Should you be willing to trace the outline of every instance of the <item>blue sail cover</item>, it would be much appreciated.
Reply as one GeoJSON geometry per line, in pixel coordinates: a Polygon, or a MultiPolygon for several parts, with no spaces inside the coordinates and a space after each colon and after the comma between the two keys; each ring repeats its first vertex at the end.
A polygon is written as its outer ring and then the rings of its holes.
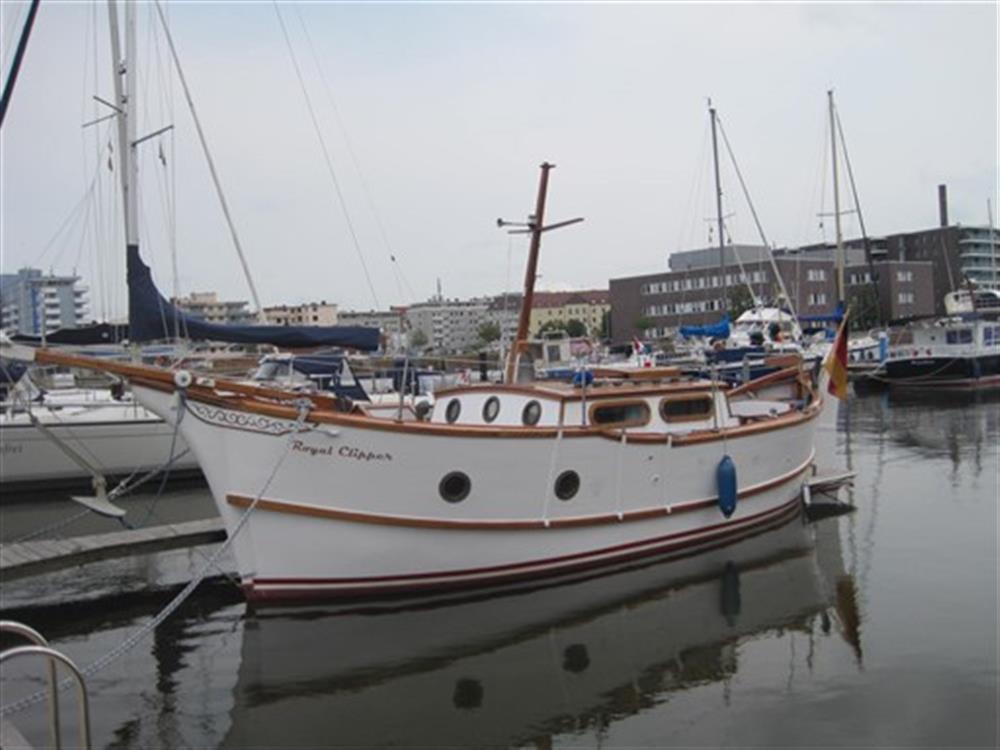
{"type": "Polygon", "coordinates": [[[702,337],[722,339],[727,339],[730,334],[729,317],[726,315],[721,318],[719,322],[713,325],[699,326],[681,326],[679,331],[682,336],[686,338],[697,337],[702,337]]]}
{"type": "Polygon", "coordinates": [[[805,323],[830,323],[828,322],[839,323],[843,318],[845,313],[845,309],[843,301],[839,301],[836,308],[832,313],[824,315],[801,316],[797,317],[799,321],[805,323]]]}
{"type": "Polygon", "coordinates": [[[127,248],[127,276],[129,292],[129,337],[132,343],[171,338],[180,338],[248,344],[268,344],[290,348],[302,348],[322,346],[334,346],[369,351],[377,350],[379,344],[379,330],[372,328],[353,326],[332,326],[318,327],[296,326],[234,325],[211,324],[183,313],[160,294],[153,281],[149,267],[143,262],[135,245],[127,248]]]}

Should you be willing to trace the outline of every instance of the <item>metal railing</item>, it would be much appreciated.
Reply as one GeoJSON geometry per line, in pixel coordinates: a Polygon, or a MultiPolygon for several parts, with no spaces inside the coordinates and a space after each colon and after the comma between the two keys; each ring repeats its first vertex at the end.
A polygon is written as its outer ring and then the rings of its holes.
{"type": "Polygon", "coordinates": [[[50,698],[49,703],[50,726],[53,746],[58,749],[62,747],[61,740],[59,702],[58,697],[57,662],[65,665],[70,671],[77,686],[79,709],[80,746],[87,749],[91,748],[90,737],[89,704],[84,679],[80,671],[70,659],[60,652],[50,647],[47,640],[39,633],[29,626],[18,622],[5,620],[0,622],[0,633],[10,633],[30,641],[33,645],[10,648],[0,653],[0,664],[14,658],[29,656],[45,656],[48,664],[50,698]]]}

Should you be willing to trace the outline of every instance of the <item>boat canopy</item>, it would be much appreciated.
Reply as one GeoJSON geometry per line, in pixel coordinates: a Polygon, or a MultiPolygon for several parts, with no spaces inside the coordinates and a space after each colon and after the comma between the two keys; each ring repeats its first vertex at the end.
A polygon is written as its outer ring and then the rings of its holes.
{"type": "Polygon", "coordinates": [[[840,301],[834,311],[828,314],[820,315],[799,316],[799,321],[803,323],[841,323],[845,312],[844,303],[840,301]]]}
{"type": "Polygon", "coordinates": [[[379,331],[374,328],[355,326],[325,326],[321,327],[301,326],[227,325],[208,323],[182,312],[160,294],[154,283],[148,266],[142,260],[136,246],[130,246],[127,251],[127,269],[129,293],[129,338],[133,343],[170,338],[180,338],[248,344],[268,344],[291,348],[302,348],[322,346],[336,346],[367,351],[377,350],[379,344],[379,331]]]}
{"type": "Polygon", "coordinates": [[[724,339],[728,338],[730,334],[730,327],[728,315],[724,315],[719,322],[713,325],[695,326],[681,326],[679,332],[684,338],[701,337],[724,339]]]}
{"type": "MultiPolygon", "coordinates": [[[[125,324],[96,323],[91,325],[72,328],[63,328],[47,333],[45,339],[46,345],[60,345],[83,346],[120,343],[127,339],[129,326],[125,324]]],[[[42,345],[42,337],[15,333],[11,338],[15,342],[36,345],[42,345]]]]}

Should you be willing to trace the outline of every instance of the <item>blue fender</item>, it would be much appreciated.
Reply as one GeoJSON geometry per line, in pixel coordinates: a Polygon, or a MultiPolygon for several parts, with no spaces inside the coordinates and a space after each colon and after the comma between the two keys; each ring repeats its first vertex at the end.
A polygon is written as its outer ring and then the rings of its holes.
{"type": "Polygon", "coordinates": [[[719,508],[725,517],[729,518],[735,510],[737,502],[737,480],[735,464],[729,456],[725,454],[717,466],[716,474],[719,508]]]}

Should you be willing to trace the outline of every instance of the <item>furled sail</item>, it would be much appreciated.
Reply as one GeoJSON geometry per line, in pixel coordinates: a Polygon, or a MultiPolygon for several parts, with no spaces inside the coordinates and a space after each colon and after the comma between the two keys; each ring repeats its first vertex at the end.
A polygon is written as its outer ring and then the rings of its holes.
{"type": "Polygon", "coordinates": [[[291,348],[303,348],[321,346],[334,346],[369,351],[377,349],[379,345],[379,330],[372,328],[353,326],[329,326],[319,327],[299,326],[227,325],[208,323],[182,312],[160,294],[153,281],[149,267],[142,260],[136,246],[130,246],[127,251],[127,273],[129,292],[129,338],[133,343],[170,338],[180,338],[250,344],[268,344],[291,348]]]}

